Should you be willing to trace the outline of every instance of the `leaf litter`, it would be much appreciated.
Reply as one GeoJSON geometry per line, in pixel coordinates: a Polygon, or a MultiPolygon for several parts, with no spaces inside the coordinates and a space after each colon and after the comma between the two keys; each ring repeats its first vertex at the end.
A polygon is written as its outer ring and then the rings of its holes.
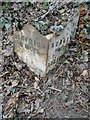
{"type": "MultiPolygon", "coordinates": [[[[3,33],[3,37],[2,41],[3,45],[4,65],[4,68],[3,73],[0,77],[2,77],[3,78],[2,89],[4,97],[3,104],[3,118],[11,118],[19,116],[19,117],[23,117],[27,116],[28,118],[35,117],[44,117],[48,118],[61,117],[59,118],[68,117],[73,118],[80,117],[78,118],[87,117],[89,116],[88,105],[88,99],[89,95],[88,88],[89,77],[88,70],[88,54],[86,48],[85,49],[83,53],[80,52],[81,49],[79,45],[78,37],[77,37],[75,41],[72,41],[73,44],[69,44],[69,49],[58,61],[55,67],[51,70],[49,72],[45,78],[41,78],[37,76],[31,71],[29,69],[26,64],[21,61],[20,61],[13,48],[13,37],[9,35],[7,31],[11,28],[9,23],[7,24],[6,16],[10,15],[11,16],[13,12],[15,13],[17,15],[12,17],[8,18],[8,21],[12,20],[13,26],[16,29],[18,29],[18,24],[19,22],[21,26],[26,23],[28,18],[32,18],[30,22],[43,34],[47,34],[56,30],[58,26],[61,30],[64,26],[59,26],[63,20],[63,16],[62,15],[59,21],[58,20],[56,13],[59,12],[59,14],[65,13],[65,8],[61,9],[63,7],[57,9],[52,7],[48,10],[50,4],[46,3],[41,3],[43,4],[37,3],[32,4],[27,2],[27,6],[24,6],[24,7],[28,14],[26,18],[25,13],[22,8],[24,4],[25,3],[21,3],[15,6],[15,10],[10,12],[4,13],[2,19],[4,19],[3,24],[3,29],[7,29],[3,33]],[[54,16],[55,20],[51,23],[47,19],[52,20],[54,13],[56,16],[54,16]],[[50,30],[48,24],[52,24],[52,26],[50,30]],[[40,20],[39,22],[37,19],[37,15],[40,20]],[[20,18],[19,20],[17,17],[19,14],[20,18]],[[29,8],[28,7],[29,5],[33,7],[29,8]],[[53,8],[52,12],[49,11],[53,8]],[[14,11],[15,11],[19,11],[16,13],[14,11]],[[57,21],[57,23],[54,22],[57,21]],[[19,9],[17,8],[20,7],[19,9]]],[[[70,3],[69,7],[71,7],[73,3],[70,3]]],[[[86,33],[84,34],[88,34],[88,29],[86,33]]],[[[86,18],[83,19],[86,21],[86,18]]],[[[77,35],[78,36],[78,32],[77,30],[77,35]]]]}

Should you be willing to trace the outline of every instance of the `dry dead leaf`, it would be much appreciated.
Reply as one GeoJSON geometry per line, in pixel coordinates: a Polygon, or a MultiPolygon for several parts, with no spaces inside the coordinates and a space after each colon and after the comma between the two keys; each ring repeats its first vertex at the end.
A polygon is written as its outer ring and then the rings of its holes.
{"type": "Polygon", "coordinates": [[[12,98],[8,100],[7,105],[5,109],[5,111],[11,107],[11,106],[15,106],[16,104],[16,99],[17,93],[16,93],[14,94],[13,94],[12,98]]]}
{"type": "Polygon", "coordinates": [[[39,78],[35,77],[34,88],[37,89],[38,87],[39,82],[40,82],[39,78]]]}
{"type": "Polygon", "coordinates": [[[40,109],[39,108],[38,113],[43,113],[44,111],[43,107],[42,109],[40,109]]]}
{"type": "Polygon", "coordinates": [[[88,76],[88,72],[89,71],[85,70],[80,74],[80,76],[87,77],[88,76]]]}
{"type": "Polygon", "coordinates": [[[41,99],[37,98],[35,101],[35,109],[37,110],[39,108],[40,104],[42,101],[41,99]]]}
{"type": "Polygon", "coordinates": [[[34,87],[36,90],[38,86],[38,82],[34,82],[34,87]]]}
{"type": "Polygon", "coordinates": [[[17,81],[19,80],[14,80],[12,83],[12,87],[13,87],[17,86],[19,82],[17,81]]]}
{"type": "Polygon", "coordinates": [[[40,81],[39,78],[38,79],[35,75],[35,81],[40,81]]]}
{"type": "Polygon", "coordinates": [[[34,105],[32,101],[31,103],[31,111],[32,113],[34,109],[34,105]]]}

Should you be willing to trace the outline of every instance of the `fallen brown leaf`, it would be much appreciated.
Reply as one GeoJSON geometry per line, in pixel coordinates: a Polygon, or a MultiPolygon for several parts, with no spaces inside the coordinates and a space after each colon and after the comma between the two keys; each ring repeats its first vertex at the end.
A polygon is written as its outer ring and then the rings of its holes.
{"type": "Polygon", "coordinates": [[[89,71],[85,70],[80,74],[80,76],[87,77],[88,76],[88,72],[89,71]]]}

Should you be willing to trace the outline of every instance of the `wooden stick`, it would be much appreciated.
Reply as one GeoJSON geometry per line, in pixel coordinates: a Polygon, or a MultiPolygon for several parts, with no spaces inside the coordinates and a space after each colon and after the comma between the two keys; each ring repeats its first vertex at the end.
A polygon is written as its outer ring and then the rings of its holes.
{"type": "Polygon", "coordinates": [[[53,87],[47,87],[49,88],[56,91],[61,92],[62,92],[62,91],[53,87]]]}

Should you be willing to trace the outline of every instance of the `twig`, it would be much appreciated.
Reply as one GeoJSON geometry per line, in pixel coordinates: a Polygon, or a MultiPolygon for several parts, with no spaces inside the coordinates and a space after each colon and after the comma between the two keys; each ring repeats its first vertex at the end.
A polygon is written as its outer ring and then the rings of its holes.
{"type": "Polygon", "coordinates": [[[49,88],[56,91],[61,92],[62,92],[62,91],[53,87],[47,87],[49,88]]]}
{"type": "Polygon", "coordinates": [[[2,77],[6,75],[8,73],[10,73],[8,71],[0,75],[0,77],[2,77]]]}
{"type": "Polygon", "coordinates": [[[62,66],[63,65],[60,65],[56,72],[56,75],[58,73],[62,66]]]}
{"type": "Polygon", "coordinates": [[[48,108],[45,109],[48,111],[54,107],[55,105],[56,104],[53,105],[48,108]]]}
{"type": "Polygon", "coordinates": [[[38,88],[36,89],[43,94],[44,94],[44,92],[40,90],[42,89],[38,88]]]}
{"type": "Polygon", "coordinates": [[[42,14],[41,19],[44,19],[45,17],[46,16],[55,8],[57,7],[57,3],[55,4],[54,4],[51,6],[50,7],[48,11],[43,15],[42,14]]]}
{"type": "Polygon", "coordinates": [[[68,77],[63,75],[57,74],[59,75],[54,77],[60,78],[59,77],[63,78],[67,78],[68,77]]]}

